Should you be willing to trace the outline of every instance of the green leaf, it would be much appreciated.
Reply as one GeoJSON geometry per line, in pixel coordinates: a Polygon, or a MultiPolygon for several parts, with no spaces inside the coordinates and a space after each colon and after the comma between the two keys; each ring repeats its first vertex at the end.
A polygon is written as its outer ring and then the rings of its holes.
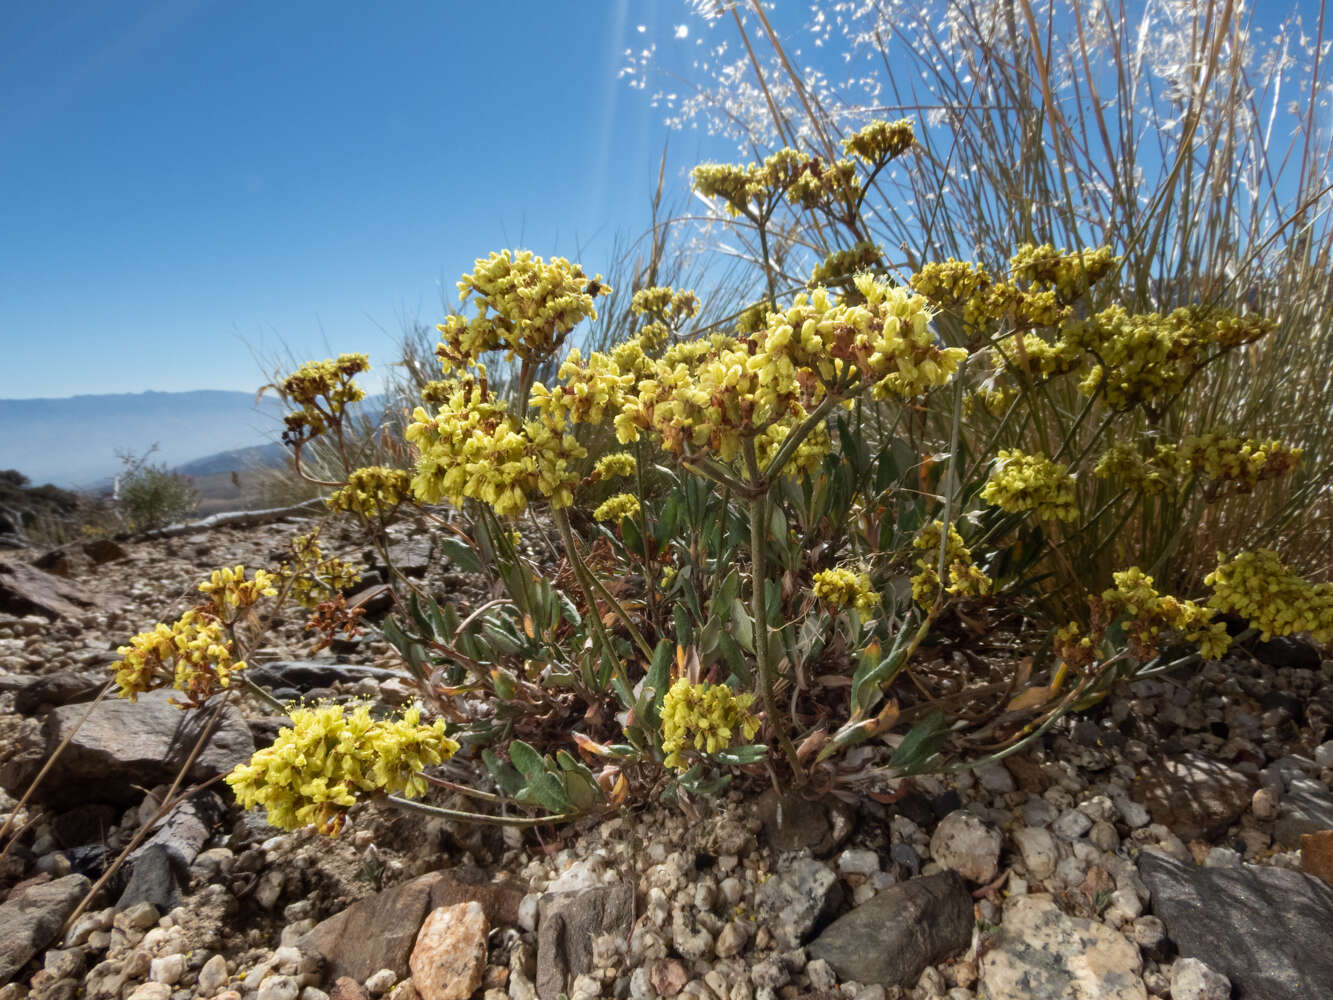
{"type": "Polygon", "coordinates": [[[890,758],[889,765],[909,775],[922,770],[938,752],[949,732],[948,720],[942,711],[936,710],[912,728],[890,758]]]}
{"type": "Polygon", "coordinates": [[[768,753],[768,746],[761,744],[751,744],[716,752],[710,756],[721,763],[733,766],[744,766],[760,762],[766,758],[768,753]]]}
{"type": "Polygon", "coordinates": [[[737,642],[750,653],[754,653],[754,623],[745,604],[738,597],[732,600],[731,627],[731,633],[737,642]]]}
{"type": "Polygon", "coordinates": [[[563,789],[566,797],[577,811],[584,812],[596,806],[604,798],[600,787],[590,773],[585,774],[581,772],[564,772],[563,777],[563,789]]]}
{"type": "Polygon", "coordinates": [[[515,797],[520,793],[525,784],[523,777],[513,765],[507,762],[502,762],[491,749],[487,748],[482,750],[481,754],[483,761],[502,792],[509,797],[515,797]]]}
{"type": "Polygon", "coordinates": [[[459,539],[445,536],[438,539],[436,544],[440,552],[454,564],[461,572],[470,573],[482,573],[482,565],[472,547],[459,539]]]}
{"type": "Polygon", "coordinates": [[[546,772],[546,765],[544,759],[533,747],[521,740],[515,739],[510,743],[509,748],[510,757],[515,767],[530,779],[535,775],[546,772]]]}
{"type": "Polygon", "coordinates": [[[638,524],[633,517],[625,517],[620,522],[620,529],[625,549],[632,555],[642,559],[646,557],[643,537],[638,524]]]}
{"type": "Polygon", "coordinates": [[[554,774],[544,771],[538,775],[529,777],[528,785],[519,797],[520,801],[526,798],[534,801],[553,813],[557,814],[573,811],[575,806],[566,793],[563,781],[554,774]]]}

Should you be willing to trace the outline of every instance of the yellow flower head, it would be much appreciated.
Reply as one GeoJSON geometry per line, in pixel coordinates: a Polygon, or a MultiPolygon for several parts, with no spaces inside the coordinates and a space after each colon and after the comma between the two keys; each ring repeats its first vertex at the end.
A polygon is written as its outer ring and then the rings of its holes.
{"type": "Polygon", "coordinates": [[[326,504],[331,511],[352,513],[367,519],[389,515],[411,496],[410,475],[403,470],[382,466],[356,468],[348,477],[347,485],[337,490],[327,498],[326,504]]]}
{"type": "Polygon", "coordinates": [[[640,511],[640,502],[635,495],[627,493],[621,493],[609,498],[595,509],[594,518],[599,521],[613,521],[618,522],[624,519],[636,517],[640,511]]]}
{"type": "Polygon", "coordinates": [[[170,626],[159,623],[152,630],[133,636],[127,645],[119,647],[118,652],[122,659],[115,664],[115,680],[119,688],[119,697],[134,701],[140,693],[170,685],[186,695],[187,699],[179,708],[197,705],[229,686],[231,672],[245,668],[245,662],[234,660],[234,647],[220,620],[198,608],[188,611],[170,626]]]}
{"type": "Polygon", "coordinates": [[[464,275],[457,284],[461,300],[475,295],[477,315],[470,319],[456,314],[437,326],[443,338],[436,351],[445,372],[473,365],[486,351],[503,350],[511,356],[529,360],[553,356],[573,328],[584,319],[596,318],[594,298],[611,292],[599,275],[590,279],[579,266],[557,256],[548,261],[527,251],[515,253],[505,250],[476,261],[474,272],[464,275]]]}
{"type": "Polygon", "coordinates": [[[813,579],[813,591],[816,597],[836,612],[852,606],[863,614],[870,614],[880,605],[881,597],[874,589],[868,574],[844,568],[835,568],[815,573],[813,579]]]}
{"type": "Polygon", "coordinates": [[[1308,631],[1321,645],[1333,642],[1333,583],[1311,584],[1290,570],[1273,550],[1263,549],[1239,554],[1229,561],[1219,553],[1217,568],[1204,579],[1214,592],[1208,606],[1220,612],[1243,616],[1262,631],[1262,640],[1308,631]]]}
{"type": "MultiPolygon", "coordinates": [[[[982,597],[990,593],[993,581],[979,568],[974,565],[972,555],[957,530],[950,523],[946,542],[945,565],[948,581],[945,592],[959,597],[982,597]]],[[[919,572],[911,578],[914,599],[923,607],[931,607],[939,597],[940,582],[937,570],[943,523],[938,519],[921,529],[912,545],[923,555],[917,561],[919,572]]]]}
{"type": "Polygon", "coordinates": [[[690,766],[681,755],[690,749],[709,754],[727,749],[738,734],[745,741],[753,739],[760,726],[760,719],[748,711],[755,698],[753,694],[734,694],[728,686],[704,683],[692,684],[684,676],[675,682],[665,695],[662,709],[663,749],[666,753],[665,765],[684,771],[690,766]]]}
{"type": "Polygon", "coordinates": [[[347,810],[361,796],[378,792],[419,798],[429,787],[418,772],[452,757],[459,745],[447,736],[442,719],[423,726],[418,708],[410,707],[399,717],[385,720],[373,719],[366,704],[349,711],[341,705],[324,705],[313,708],[301,708],[291,711],[292,727],[282,729],[273,745],[256,752],[248,763],[238,765],[225,779],[244,808],[264,807],[268,824],[288,830],[316,823],[322,833],[336,834],[341,828],[347,810]]]}
{"type": "Polygon", "coordinates": [[[1000,450],[997,462],[981,492],[981,499],[1012,514],[1032,510],[1041,518],[1073,520],[1078,516],[1074,480],[1066,466],[1035,454],[1029,455],[1016,450],[1000,450]]]}
{"type": "Polygon", "coordinates": [[[342,354],[338,358],[306,363],[284,380],[281,388],[285,397],[291,399],[300,408],[285,417],[284,442],[298,444],[322,434],[330,425],[341,420],[348,404],[364,398],[364,392],[352,381],[356,375],[369,370],[368,357],[363,354],[342,354]]]}
{"type": "Polygon", "coordinates": [[[247,581],[243,565],[238,565],[232,568],[223,568],[212,571],[209,579],[199,584],[198,590],[210,597],[217,615],[230,618],[232,612],[243,610],[253,606],[261,597],[277,595],[276,578],[265,570],[256,570],[252,578],[247,581]]]}

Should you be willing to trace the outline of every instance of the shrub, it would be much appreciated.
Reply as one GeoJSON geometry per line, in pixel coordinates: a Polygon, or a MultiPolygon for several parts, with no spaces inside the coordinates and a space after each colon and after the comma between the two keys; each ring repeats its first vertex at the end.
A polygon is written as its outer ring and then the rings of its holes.
{"type": "Polygon", "coordinates": [[[116,494],[116,506],[127,527],[132,531],[139,532],[157,530],[178,522],[197,510],[199,497],[188,477],[172,471],[160,464],[152,464],[147,460],[156,446],[139,457],[127,452],[119,454],[124,470],[118,478],[116,494]]]}

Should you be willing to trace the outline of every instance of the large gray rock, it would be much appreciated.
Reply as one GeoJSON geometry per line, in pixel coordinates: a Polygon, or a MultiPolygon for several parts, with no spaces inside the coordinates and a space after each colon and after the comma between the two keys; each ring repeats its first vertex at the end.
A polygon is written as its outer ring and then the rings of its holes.
{"type": "Polygon", "coordinates": [[[1046,894],[1011,897],[1005,907],[1000,927],[993,946],[980,961],[980,982],[987,1000],[1108,1000],[1147,1000],[1147,990],[1141,978],[1142,959],[1138,948],[1108,926],[1094,920],[1065,916],[1046,894]]]}
{"type": "Polygon", "coordinates": [[[1162,921],[1181,955],[1198,959],[1232,981],[1234,1000],[1294,1000],[1328,996],[1333,979],[1333,889],[1311,876],[1289,870],[1260,866],[1205,868],[1188,865],[1156,852],[1144,852],[1139,859],[1139,871],[1151,894],[1151,909],[1162,921]]]}
{"type": "Polygon", "coordinates": [[[80,618],[84,610],[108,605],[111,600],[78,584],[46,572],[24,563],[0,560],[0,611],[18,615],[39,614],[51,619],[68,618],[80,618]]]}
{"type": "Polygon", "coordinates": [[[0,985],[10,982],[25,965],[54,939],[64,922],[90,888],[90,880],[83,875],[71,874],[50,882],[30,887],[17,897],[0,904],[0,985]]]}
{"type": "Polygon", "coordinates": [[[617,934],[627,940],[631,932],[634,902],[633,887],[622,883],[573,892],[544,894],[540,899],[536,978],[537,995],[543,999],[572,991],[574,980],[578,975],[591,972],[593,967],[592,944],[594,938],[606,934],[617,934]]]}
{"type": "Polygon", "coordinates": [[[315,688],[327,688],[336,683],[352,683],[367,678],[382,681],[407,677],[403,672],[370,666],[350,664],[342,664],[316,659],[291,661],[274,661],[249,667],[247,673],[248,679],[271,688],[287,687],[305,691],[315,688]]]}
{"type": "Polygon", "coordinates": [[[996,877],[1001,847],[1001,834],[968,811],[959,809],[950,813],[941,820],[933,834],[930,842],[932,858],[944,869],[956,872],[972,882],[987,883],[996,877]]]}
{"type": "Polygon", "coordinates": [[[759,923],[770,928],[782,950],[799,948],[815,932],[831,920],[844,901],[845,894],[837,877],[827,865],[810,858],[798,858],[789,865],[777,872],[763,884],[756,895],[756,916],[759,923]]]}
{"type": "Polygon", "coordinates": [[[108,673],[98,676],[67,670],[41,676],[33,679],[16,694],[14,706],[17,712],[24,715],[36,715],[43,706],[55,707],[92,700],[109,678],[108,673]]]}
{"type": "Polygon", "coordinates": [[[1225,833],[1228,828],[1249,807],[1256,785],[1250,778],[1218,761],[1196,754],[1187,754],[1152,762],[1144,767],[1133,787],[1133,796],[1149,810],[1155,822],[1163,824],[1183,840],[1212,839],[1225,833]]]}
{"type": "Polygon", "coordinates": [[[892,885],[832,923],[806,947],[810,959],[825,959],[842,980],[887,986],[913,986],[927,966],[934,965],[968,948],[973,928],[973,901],[961,878],[951,871],[892,885]]]}
{"type": "Polygon", "coordinates": [[[1301,777],[1291,781],[1287,792],[1281,800],[1278,817],[1274,827],[1274,838],[1284,847],[1291,849],[1300,847],[1302,835],[1315,833],[1325,829],[1333,829],[1333,794],[1321,782],[1301,777]]]}
{"type": "Polygon", "coordinates": [[[189,867],[208,839],[214,826],[222,817],[224,809],[221,799],[212,793],[203,793],[183,802],[172,809],[151,836],[132,853],[126,862],[126,885],[116,905],[118,909],[126,909],[139,902],[149,902],[165,913],[178,906],[189,883],[189,867]]]}
{"type": "MultiPolygon", "coordinates": [[[[37,797],[55,806],[71,806],[91,801],[131,804],[142,800],[143,788],[171,782],[191,752],[207,720],[212,716],[212,709],[184,711],[171,704],[172,690],[158,690],[141,695],[135,703],[110,696],[92,710],[86,722],[78,726],[89,706],[78,704],[57,707],[48,715],[43,729],[44,746],[40,755],[23,759],[20,766],[5,769],[4,778],[7,787],[25,787],[43,760],[52,755],[68,736],[70,741],[39,788],[37,797]]],[[[255,747],[249,728],[239,710],[228,705],[190,770],[188,777],[195,782],[226,773],[253,754],[255,747]]]]}

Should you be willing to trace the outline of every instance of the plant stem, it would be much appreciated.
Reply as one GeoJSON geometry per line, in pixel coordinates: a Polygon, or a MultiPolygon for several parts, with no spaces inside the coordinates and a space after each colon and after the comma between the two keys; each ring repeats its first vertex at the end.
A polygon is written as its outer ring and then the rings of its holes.
{"type": "MultiPolygon", "coordinates": [[[[766,593],[766,550],[770,496],[765,492],[749,500],[751,538],[752,578],[751,582],[754,643],[760,692],[768,720],[775,733],[798,786],[804,783],[804,772],[787,728],[779,719],[774,688],[775,678],[770,658],[766,593]]],[[[757,488],[761,482],[753,440],[747,438],[744,443],[746,460],[757,488]]]]}

